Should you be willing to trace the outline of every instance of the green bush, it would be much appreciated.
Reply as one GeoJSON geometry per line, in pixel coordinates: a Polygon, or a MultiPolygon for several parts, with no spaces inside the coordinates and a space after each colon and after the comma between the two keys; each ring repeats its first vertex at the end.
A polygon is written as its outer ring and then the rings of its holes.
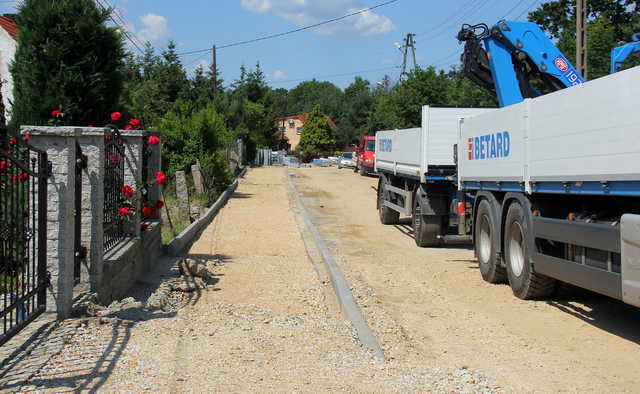
{"type": "Polygon", "coordinates": [[[93,0],[23,0],[18,7],[17,24],[20,28],[18,33],[16,55],[10,67],[14,82],[14,99],[11,124],[13,128],[23,124],[42,125],[50,119],[52,110],[59,109],[65,113],[62,123],[80,125],[97,124],[112,112],[117,110],[117,104],[122,88],[122,71],[124,55],[122,34],[115,27],[107,27],[105,23],[109,17],[109,11],[98,7],[93,0]]]}

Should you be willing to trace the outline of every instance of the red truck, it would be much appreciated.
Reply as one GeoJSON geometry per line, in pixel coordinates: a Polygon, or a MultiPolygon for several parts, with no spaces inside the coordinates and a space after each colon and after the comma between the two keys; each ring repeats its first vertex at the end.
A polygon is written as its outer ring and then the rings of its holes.
{"type": "Polygon", "coordinates": [[[374,173],[375,155],[375,136],[362,136],[359,143],[358,147],[356,150],[357,159],[356,164],[354,171],[358,172],[363,176],[369,173],[374,173]]]}

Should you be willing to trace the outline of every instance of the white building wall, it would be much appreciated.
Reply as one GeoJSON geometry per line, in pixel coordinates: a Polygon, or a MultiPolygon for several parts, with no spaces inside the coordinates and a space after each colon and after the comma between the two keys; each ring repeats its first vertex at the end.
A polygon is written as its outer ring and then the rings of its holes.
{"type": "Polygon", "coordinates": [[[9,70],[9,66],[15,55],[17,44],[15,40],[11,37],[7,31],[0,27],[0,80],[2,80],[2,88],[1,90],[3,103],[5,107],[5,114],[7,121],[10,119],[11,109],[11,102],[13,102],[13,79],[9,70]]]}

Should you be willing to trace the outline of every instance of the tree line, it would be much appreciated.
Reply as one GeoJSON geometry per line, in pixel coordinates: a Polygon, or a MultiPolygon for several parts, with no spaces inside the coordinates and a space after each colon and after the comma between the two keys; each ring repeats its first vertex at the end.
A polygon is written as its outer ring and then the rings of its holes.
{"type": "MultiPolygon", "coordinates": [[[[117,109],[127,116],[141,118],[145,128],[165,131],[164,146],[164,165],[169,173],[183,169],[198,161],[213,172],[223,171],[224,164],[216,152],[240,138],[246,142],[250,160],[256,148],[279,146],[279,132],[274,123],[276,117],[309,113],[311,118],[306,131],[309,136],[302,146],[304,150],[341,149],[355,143],[361,134],[373,134],[377,130],[420,126],[421,105],[460,107],[492,107],[498,105],[495,96],[469,81],[456,65],[445,71],[430,67],[415,70],[400,82],[394,83],[391,76],[386,76],[379,82],[372,82],[357,76],[344,90],[329,81],[307,80],[290,89],[276,88],[269,85],[259,62],[248,68],[242,65],[238,79],[225,83],[218,69],[198,67],[192,74],[188,73],[172,42],[159,53],[148,43],[140,55],[125,51],[124,38],[118,28],[108,26],[109,10],[98,8],[93,0],[24,0],[19,6],[17,22],[20,27],[16,57],[11,67],[15,85],[11,124],[14,129],[21,124],[47,124],[52,108],[65,112],[64,122],[75,125],[104,124],[105,115],[117,109]],[[334,131],[325,124],[325,115],[331,117],[339,127],[334,131]]],[[[640,28],[640,0],[590,0],[589,5],[589,79],[608,74],[609,51],[640,28]]],[[[547,1],[529,14],[529,19],[542,27],[570,60],[575,58],[575,0],[547,1]]],[[[637,56],[628,62],[627,67],[640,64],[637,56]]]]}

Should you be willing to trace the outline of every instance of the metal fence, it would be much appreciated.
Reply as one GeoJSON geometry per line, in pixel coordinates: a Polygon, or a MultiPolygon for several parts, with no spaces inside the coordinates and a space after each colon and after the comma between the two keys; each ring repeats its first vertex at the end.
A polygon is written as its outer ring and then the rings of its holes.
{"type": "Polygon", "coordinates": [[[122,190],[124,183],[125,148],[124,142],[118,129],[112,126],[108,126],[108,131],[105,135],[105,165],[104,188],[104,218],[103,222],[104,240],[104,250],[108,251],[121,241],[127,237],[125,230],[125,217],[121,214],[120,209],[124,200],[124,196],[122,190]]]}
{"type": "Polygon", "coordinates": [[[19,140],[14,139],[10,142],[0,143],[0,295],[2,302],[0,318],[3,329],[0,338],[0,345],[7,341],[46,309],[46,291],[49,281],[46,264],[47,243],[47,178],[51,170],[47,158],[47,154],[34,148],[19,140]]]}

